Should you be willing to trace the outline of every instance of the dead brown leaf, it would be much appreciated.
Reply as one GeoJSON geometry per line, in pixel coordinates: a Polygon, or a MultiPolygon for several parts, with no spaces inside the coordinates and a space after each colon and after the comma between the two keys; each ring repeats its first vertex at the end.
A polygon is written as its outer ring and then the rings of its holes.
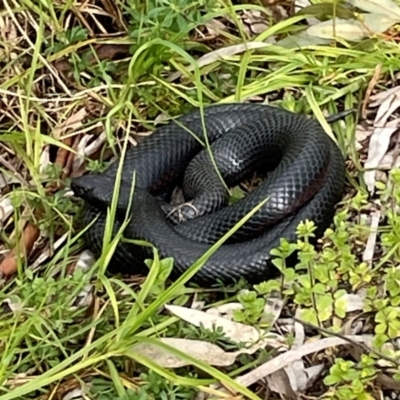
{"type": "Polygon", "coordinates": [[[375,67],[375,69],[374,74],[369,83],[367,89],[364,100],[362,106],[361,115],[363,119],[367,118],[366,112],[368,104],[370,100],[370,97],[374,88],[378,82],[379,81],[382,65],[380,64],[375,67]]]}
{"type": "MultiPolygon", "coordinates": [[[[93,50],[97,53],[95,54],[90,54],[84,61],[89,65],[94,65],[98,63],[98,61],[110,60],[114,60],[119,58],[124,57],[129,55],[129,45],[113,44],[101,44],[93,46],[93,50]]],[[[72,69],[71,64],[65,59],[59,59],[53,63],[54,67],[60,72],[66,74],[70,73],[72,69]]],[[[86,47],[79,49],[78,54],[81,55],[88,49],[86,47]]]]}
{"type": "Polygon", "coordinates": [[[237,322],[201,311],[184,307],[172,305],[166,305],[165,307],[168,311],[189,323],[199,327],[203,326],[208,329],[221,328],[227,338],[236,343],[247,343],[248,347],[246,353],[251,354],[263,347],[269,346],[276,348],[286,347],[284,338],[279,335],[270,333],[266,337],[265,332],[257,330],[255,327],[237,322]]]}
{"type": "Polygon", "coordinates": [[[35,242],[39,237],[40,233],[39,229],[35,226],[32,223],[28,222],[23,232],[18,246],[10,251],[0,265],[0,274],[2,278],[7,278],[14,274],[17,271],[18,249],[21,251],[20,256],[27,257],[32,249],[35,242]]]}

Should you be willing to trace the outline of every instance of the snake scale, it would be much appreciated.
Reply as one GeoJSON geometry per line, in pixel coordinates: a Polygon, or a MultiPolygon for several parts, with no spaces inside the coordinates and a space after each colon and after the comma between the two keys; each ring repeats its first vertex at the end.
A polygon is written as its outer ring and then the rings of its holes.
{"type": "MultiPolygon", "coordinates": [[[[158,249],[160,257],[174,257],[173,276],[177,277],[184,272],[243,217],[263,200],[268,200],[234,235],[211,256],[191,280],[207,287],[219,281],[230,283],[242,277],[255,284],[277,274],[272,264],[270,250],[279,246],[281,237],[294,242],[298,224],[307,219],[316,223],[315,238],[321,237],[332,221],[337,203],[341,200],[344,191],[345,161],[339,147],[324,131],[317,121],[277,107],[254,103],[229,103],[204,107],[204,126],[199,109],[160,126],[139,144],[127,150],[122,171],[122,179],[114,232],[120,228],[130,198],[133,172],[135,170],[135,187],[131,207],[130,221],[124,232],[125,237],[148,241],[158,249]],[[228,206],[229,196],[225,186],[234,187],[255,170],[269,171],[267,178],[242,199],[228,206]],[[176,185],[182,185],[186,203],[173,207],[167,203],[176,185]],[[213,157],[204,145],[207,137],[213,157]]],[[[72,180],[71,188],[84,202],[81,224],[87,227],[95,217],[97,221],[87,230],[84,236],[87,246],[97,257],[101,254],[107,210],[111,203],[118,162],[113,162],[103,173],[91,173],[72,180]]],[[[109,265],[109,271],[136,274],[149,272],[143,260],[154,256],[152,248],[130,243],[119,243],[109,265]]]]}

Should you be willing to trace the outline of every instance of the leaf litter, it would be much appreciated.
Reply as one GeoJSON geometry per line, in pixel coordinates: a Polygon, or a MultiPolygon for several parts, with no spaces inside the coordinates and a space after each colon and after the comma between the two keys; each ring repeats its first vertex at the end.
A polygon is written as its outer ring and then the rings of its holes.
{"type": "MultiPolygon", "coordinates": [[[[263,332],[251,326],[233,321],[227,318],[221,317],[211,312],[205,312],[200,310],[173,305],[166,305],[165,309],[174,315],[187,322],[199,328],[201,327],[211,330],[220,328],[227,339],[237,344],[242,343],[245,347],[235,352],[226,352],[217,345],[203,341],[175,338],[162,338],[161,341],[189,354],[194,355],[200,360],[215,366],[227,366],[232,365],[240,354],[253,354],[261,348],[268,347],[281,351],[285,346],[285,339],[280,335],[263,332]]],[[[164,367],[175,368],[182,367],[191,363],[174,356],[167,351],[156,346],[145,343],[141,343],[133,346],[132,351],[146,356],[164,367]]]]}
{"type": "MultiPolygon", "coordinates": [[[[159,338],[161,342],[190,355],[201,361],[213,366],[225,367],[234,364],[238,356],[242,354],[253,354],[261,349],[273,349],[280,354],[249,373],[237,378],[236,381],[244,385],[249,386],[259,380],[265,378],[271,390],[286,396],[291,399],[297,398],[297,394],[307,389],[320,375],[327,367],[323,364],[308,366],[303,360],[304,356],[322,351],[330,347],[348,344],[347,339],[333,338],[326,339],[322,337],[306,340],[304,326],[291,318],[284,318],[285,326],[291,325],[294,336],[293,344],[288,348],[286,337],[279,334],[261,330],[249,325],[233,321],[233,312],[243,306],[239,303],[228,303],[203,311],[198,309],[166,304],[165,309],[182,320],[199,328],[213,329],[220,328],[228,339],[237,344],[242,343],[245,347],[237,351],[227,352],[218,345],[204,341],[176,338],[159,338]]],[[[132,347],[131,351],[146,357],[161,366],[167,368],[178,368],[192,364],[155,344],[139,343],[132,347]]],[[[268,320],[271,326],[278,322],[278,326],[284,322],[279,318],[283,309],[283,300],[271,298],[265,307],[264,313],[274,316],[268,320]]],[[[352,312],[363,309],[364,305],[365,294],[347,294],[346,301],[346,312],[352,312]]],[[[349,339],[354,341],[367,342],[369,337],[364,335],[349,335],[349,339]]],[[[296,317],[300,316],[301,309],[297,308],[296,317]]],[[[204,398],[204,393],[200,393],[197,398],[204,398]]],[[[210,388],[219,389],[219,385],[214,385],[210,388]]]]}
{"type": "Polygon", "coordinates": [[[392,114],[400,108],[400,86],[398,86],[371,96],[371,102],[370,107],[378,107],[373,126],[373,131],[370,138],[367,158],[364,165],[366,170],[364,177],[365,182],[370,193],[373,194],[375,190],[375,185],[377,174],[377,170],[384,169],[389,170],[400,163],[398,155],[393,152],[389,155],[388,151],[393,134],[399,131],[400,125],[400,117],[395,117],[391,120],[392,114]]]}
{"type": "Polygon", "coordinates": [[[383,34],[394,25],[400,22],[400,7],[393,0],[346,0],[337,3],[325,2],[312,4],[307,0],[298,0],[294,2],[297,15],[305,14],[304,15],[312,14],[320,15],[325,12],[326,15],[335,16],[337,18],[331,18],[321,22],[319,19],[307,17],[309,27],[305,30],[278,41],[278,44],[284,47],[291,48],[301,47],[303,48],[314,45],[326,45],[336,38],[349,41],[358,42],[367,37],[383,34]],[[358,9],[366,12],[354,12],[349,8],[358,9]]]}

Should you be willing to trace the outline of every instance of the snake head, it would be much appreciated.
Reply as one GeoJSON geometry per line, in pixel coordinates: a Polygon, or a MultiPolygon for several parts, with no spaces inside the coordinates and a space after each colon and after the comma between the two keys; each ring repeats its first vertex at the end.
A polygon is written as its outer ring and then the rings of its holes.
{"type": "Polygon", "coordinates": [[[77,178],[73,178],[70,185],[71,190],[73,191],[75,196],[85,200],[88,201],[94,196],[94,188],[92,182],[92,180],[87,176],[89,175],[84,175],[82,176],[77,178]]]}
{"type": "MultiPolygon", "coordinates": [[[[71,181],[71,189],[77,197],[79,197],[86,201],[86,202],[99,208],[105,209],[110,206],[112,202],[115,183],[114,178],[103,174],[88,174],[80,177],[76,178],[71,181]]],[[[124,194],[118,202],[118,208],[123,208],[125,205],[124,194]]],[[[121,181],[121,188],[128,186],[121,181]]],[[[124,192],[124,188],[122,192],[124,192]]]]}

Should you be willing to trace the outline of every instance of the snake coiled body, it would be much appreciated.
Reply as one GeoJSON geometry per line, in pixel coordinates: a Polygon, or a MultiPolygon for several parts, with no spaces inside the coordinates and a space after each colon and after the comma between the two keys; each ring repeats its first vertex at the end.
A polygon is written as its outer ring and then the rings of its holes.
{"type": "MultiPolygon", "coordinates": [[[[259,282],[270,277],[272,270],[270,250],[279,246],[281,237],[294,242],[298,224],[306,219],[316,222],[315,238],[320,237],[332,221],[336,205],[341,199],[344,187],[345,165],[340,149],[315,120],[274,107],[258,104],[231,103],[206,107],[204,111],[204,125],[215,163],[204,146],[205,139],[200,110],[183,116],[159,128],[141,143],[127,151],[122,172],[122,180],[117,218],[114,227],[115,232],[121,227],[122,213],[128,205],[133,172],[136,180],[130,221],[124,232],[125,237],[148,241],[157,248],[161,257],[174,257],[174,276],[183,273],[243,217],[263,200],[269,199],[235,234],[210,257],[193,279],[201,285],[210,285],[219,280],[228,283],[243,277],[250,282],[259,282]],[[221,176],[227,186],[234,186],[255,169],[272,170],[265,181],[243,199],[228,206],[228,193],[221,181],[221,176]],[[190,220],[176,224],[176,217],[167,217],[172,208],[165,203],[175,186],[183,181],[185,197],[191,203],[177,210],[190,220]],[[215,172],[215,164],[220,173],[215,172]]],[[[101,254],[107,206],[110,206],[118,163],[113,163],[103,174],[91,174],[75,179],[71,186],[76,195],[84,199],[83,226],[89,225],[93,218],[99,218],[85,234],[86,243],[97,257],[101,254]]],[[[119,243],[110,265],[111,270],[141,274],[147,271],[142,260],[153,257],[152,249],[129,243],[119,243]]]]}

